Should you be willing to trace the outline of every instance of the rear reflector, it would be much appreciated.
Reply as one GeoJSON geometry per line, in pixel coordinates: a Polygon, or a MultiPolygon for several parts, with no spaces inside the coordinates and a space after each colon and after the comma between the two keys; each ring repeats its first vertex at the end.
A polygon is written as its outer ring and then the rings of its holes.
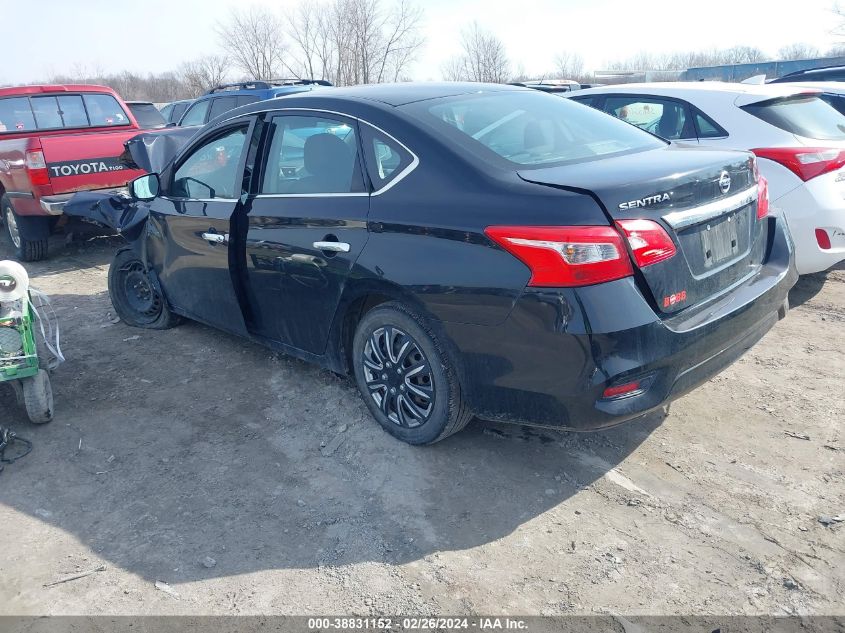
{"type": "Polygon", "coordinates": [[[641,268],[663,261],[672,257],[676,254],[676,248],[672,240],[664,229],[657,222],[641,219],[619,220],[617,223],[621,231],[626,237],[637,265],[641,268]]]}
{"type": "Polygon", "coordinates": [[[640,390],[641,386],[640,381],[635,381],[625,384],[609,387],[604,390],[602,397],[606,399],[613,398],[617,398],[625,395],[629,395],[640,390]]]}
{"type": "Polygon", "coordinates": [[[490,226],[485,231],[488,237],[529,267],[531,278],[528,285],[538,287],[571,287],[597,284],[630,276],[634,273],[620,234],[611,227],[599,226],[550,227],[522,226],[490,226]]]}
{"type": "Polygon", "coordinates": [[[768,181],[762,176],[758,176],[758,193],[757,216],[757,220],[762,219],[768,215],[769,209],[768,181]]]}
{"type": "Polygon", "coordinates": [[[815,234],[817,242],[820,248],[824,250],[828,250],[831,249],[831,243],[830,238],[826,230],[821,228],[815,228],[815,234]]]}
{"type": "Polygon", "coordinates": [[[772,160],[789,169],[804,181],[829,173],[845,166],[845,151],[834,148],[760,148],[751,150],[757,157],[772,160]]]}
{"type": "Polygon", "coordinates": [[[42,150],[32,150],[25,153],[25,166],[29,175],[29,180],[32,185],[46,185],[50,184],[49,176],[44,156],[42,150]]]}

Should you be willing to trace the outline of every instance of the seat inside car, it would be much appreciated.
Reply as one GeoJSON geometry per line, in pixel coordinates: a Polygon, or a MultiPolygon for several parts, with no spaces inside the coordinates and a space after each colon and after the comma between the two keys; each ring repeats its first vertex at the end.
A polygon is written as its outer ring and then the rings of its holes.
{"type": "Polygon", "coordinates": [[[655,133],[662,138],[675,139],[679,137],[680,133],[681,113],[680,108],[674,105],[668,104],[664,105],[662,114],[655,133]]]}
{"type": "Polygon", "coordinates": [[[304,166],[308,175],[292,184],[290,193],[316,193],[349,192],[354,166],[354,157],[350,149],[344,141],[333,134],[327,133],[319,133],[307,138],[304,145],[304,166]]]}

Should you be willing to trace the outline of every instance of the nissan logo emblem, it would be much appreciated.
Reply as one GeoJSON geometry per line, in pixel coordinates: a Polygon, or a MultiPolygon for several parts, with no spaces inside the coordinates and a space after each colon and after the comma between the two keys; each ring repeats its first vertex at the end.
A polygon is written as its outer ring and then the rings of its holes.
{"type": "Polygon", "coordinates": [[[722,171],[719,178],[718,183],[720,189],[723,194],[727,194],[731,187],[731,179],[730,174],[726,171],[722,171]]]}

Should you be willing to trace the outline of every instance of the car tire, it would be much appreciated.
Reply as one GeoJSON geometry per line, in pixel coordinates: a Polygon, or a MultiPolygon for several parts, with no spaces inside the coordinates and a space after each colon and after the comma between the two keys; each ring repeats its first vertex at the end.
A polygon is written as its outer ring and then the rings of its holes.
{"type": "Polygon", "coordinates": [[[9,197],[4,195],[0,201],[0,207],[4,226],[14,249],[14,257],[20,261],[29,262],[39,261],[47,257],[48,249],[48,239],[44,237],[40,239],[30,239],[25,236],[24,224],[28,224],[34,229],[36,235],[45,234],[44,228],[48,228],[45,235],[49,235],[49,228],[36,226],[43,221],[46,226],[51,218],[43,217],[21,217],[14,210],[9,197]]]}
{"type": "Polygon", "coordinates": [[[377,306],[365,314],[357,326],[353,341],[352,362],[356,383],[365,402],[372,414],[385,430],[396,438],[414,445],[430,444],[441,440],[463,429],[473,416],[465,403],[453,361],[437,337],[421,316],[399,302],[389,302],[377,306]]]}
{"type": "Polygon", "coordinates": [[[28,417],[32,423],[41,424],[50,422],[53,418],[53,394],[49,375],[47,371],[40,369],[36,375],[22,380],[22,387],[24,404],[28,417]]]}
{"type": "Polygon", "coordinates": [[[109,294],[117,315],[128,325],[145,329],[162,330],[169,329],[179,324],[181,319],[172,312],[158,284],[154,282],[138,255],[130,248],[122,248],[116,253],[109,270],[108,279],[109,294]]]}

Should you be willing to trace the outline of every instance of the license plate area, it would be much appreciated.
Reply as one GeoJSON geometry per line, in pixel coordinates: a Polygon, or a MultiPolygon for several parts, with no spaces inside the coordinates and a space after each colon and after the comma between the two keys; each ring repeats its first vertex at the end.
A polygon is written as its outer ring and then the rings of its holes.
{"type": "Polygon", "coordinates": [[[740,253],[739,234],[739,222],[733,213],[706,223],[701,227],[699,232],[704,269],[710,269],[734,258],[740,253]]]}
{"type": "Polygon", "coordinates": [[[677,234],[692,273],[697,276],[705,275],[747,255],[750,250],[752,206],[745,207],[699,224],[685,228],[677,234]]]}

